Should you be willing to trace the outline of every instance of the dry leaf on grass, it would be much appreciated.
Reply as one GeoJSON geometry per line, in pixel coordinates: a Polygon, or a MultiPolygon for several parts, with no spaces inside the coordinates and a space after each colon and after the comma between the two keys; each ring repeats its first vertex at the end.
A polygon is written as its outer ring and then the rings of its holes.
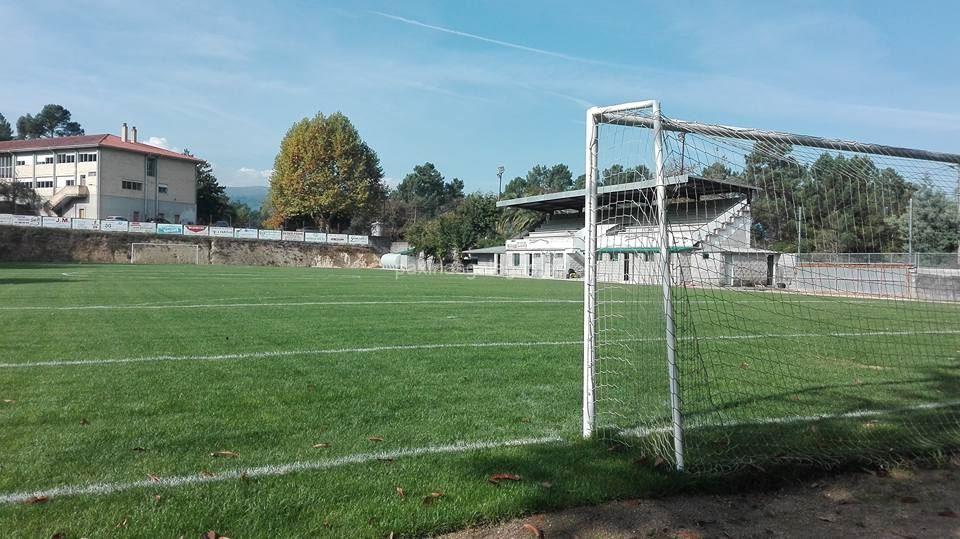
{"type": "Polygon", "coordinates": [[[236,458],[240,456],[237,452],[225,450],[220,450],[222,451],[217,451],[209,454],[211,457],[230,458],[236,458]]]}
{"type": "Polygon", "coordinates": [[[937,513],[938,516],[950,518],[958,518],[958,514],[955,512],[951,510],[945,510],[937,513]]]}
{"type": "Polygon", "coordinates": [[[703,537],[699,532],[688,530],[680,530],[673,536],[677,539],[702,539],[703,537]]]}
{"type": "Polygon", "coordinates": [[[376,459],[379,461],[388,464],[395,462],[394,458],[384,457],[376,459]]]}
{"type": "Polygon", "coordinates": [[[312,446],[313,448],[318,449],[322,449],[329,448],[331,444],[327,443],[317,443],[312,446]]]}
{"type": "Polygon", "coordinates": [[[16,400],[12,399],[3,399],[2,402],[8,404],[13,404],[17,402],[16,400]]]}
{"type": "Polygon", "coordinates": [[[86,418],[81,418],[79,425],[84,426],[91,424],[90,423],[86,418]]]}
{"type": "Polygon", "coordinates": [[[500,473],[491,475],[488,479],[489,482],[495,485],[499,485],[500,481],[520,481],[521,477],[518,475],[507,473],[500,473]]]}
{"type": "Polygon", "coordinates": [[[135,447],[130,449],[132,450],[130,451],[137,452],[145,452],[146,450],[146,448],[142,447],[135,447]]]}
{"type": "Polygon", "coordinates": [[[115,525],[115,529],[124,528],[127,526],[128,520],[127,518],[124,518],[119,522],[115,525]]]}
{"type": "Polygon", "coordinates": [[[379,436],[372,436],[368,438],[371,442],[383,442],[384,440],[384,438],[379,436]]]}
{"type": "Polygon", "coordinates": [[[160,481],[160,477],[156,475],[147,473],[149,474],[146,474],[149,480],[154,482],[158,482],[160,481]]]}
{"type": "Polygon", "coordinates": [[[541,487],[546,488],[544,489],[549,489],[553,487],[553,482],[549,481],[543,481],[539,483],[541,487]]]}
{"type": "Polygon", "coordinates": [[[406,496],[405,490],[400,486],[395,486],[395,491],[398,496],[402,498],[406,496]]]}
{"type": "Polygon", "coordinates": [[[43,504],[49,502],[49,497],[45,496],[32,496],[23,502],[28,505],[43,504]]]}
{"type": "Polygon", "coordinates": [[[918,501],[920,500],[915,497],[911,496],[905,496],[900,498],[900,503],[913,504],[920,502],[918,501]]]}
{"type": "Polygon", "coordinates": [[[205,469],[204,469],[200,471],[200,475],[204,477],[214,477],[215,475],[214,473],[209,471],[205,469]]]}
{"type": "Polygon", "coordinates": [[[67,537],[61,532],[56,532],[58,533],[54,533],[51,537],[51,539],[64,539],[67,537]]]}
{"type": "Polygon", "coordinates": [[[532,524],[526,523],[521,527],[535,537],[539,539],[544,539],[544,531],[532,524]]]}
{"type": "Polygon", "coordinates": [[[161,495],[157,494],[156,493],[153,497],[155,501],[157,504],[161,503],[162,499],[161,495]]]}
{"type": "Polygon", "coordinates": [[[422,501],[423,505],[430,505],[434,503],[438,499],[444,496],[444,493],[438,492],[433,492],[428,495],[424,497],[422,501]]]}

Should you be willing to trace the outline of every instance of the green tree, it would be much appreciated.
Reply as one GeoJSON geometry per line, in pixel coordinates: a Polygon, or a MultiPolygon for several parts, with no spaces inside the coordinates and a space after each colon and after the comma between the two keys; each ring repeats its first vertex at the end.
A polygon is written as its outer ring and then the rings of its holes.
{"type": "Polygon", "coordinates": [[[228,217],[232,225],[236,227],[259,228],[263,220],[263,216],[260,211],[250,208],[248,204],[237,202],[231,202],[226,211],[224,217],[228,217]]]}
{"type": "Polygon", "coordinates": [[[355,127],[344,114],[337,112],[329,116],[319,113],[314,118],[304,118],[292,126],[281,143],[270,182],[269,200],[275,213],[271,216],[270,223],[276,226],[290,219],[307,220],[328,231],[335,225],[338,229],[353,218],[379,210],[380,202],[386,194],[382,181],[383,175],[377,154],[363,141],[355,127]]]}
{"type": "Polygon", "coordinates": [[[496,196],[492,194],[473,193],[465,197],[458,205],[455,210],[444,213],[433,219],[416,223],[410,227],[407,239],[418,251],[446,262],[460,260],[464,250],[473,247],[490,245],[504,240],[497,234],[497,223],[496,196]]]}
{"type": "Polygon", "coordinates": [[[652,179],[653,175],[647,166],[642,164],[629,168],[625,168],[619,164],[613,164],[602,172],[600,178],[600,185],[606,186],[637,182],[652,179]]]}
{"type": "Polygon", "coordinates": [[[574,184],[571,170],[564,164],[557,164],[551,167],[547,167],[543,165],[536,165],[523,177],[516,177],[505,186],[502,197],[505,199],[532,196],[569,190],[574,184]]]}
{"type": "MultiPolygon", "coordinates": [[[[213,171],[212,165],[203,159],[197,166],[197,217],[198,223],[211,223],[225,217],[229,216],[230,202],[224,187],[220,185],[213,171]]],[[[184,155],[193,156],[188,149],[184,149],[184,155]]]]}
{"type": "MultiPolygon", "coordinates": [[[[957,251],[960,229],[960,220],[956,201],[943,191],[937,188],[927,178],[916,190],[913,194],[913,251],[923,253],[941,253],[957,251]]],[[[901,250],[906,250],[909,232],[909,211],[905,211],[895,222],[903,246],[901,250]]]]}
{"type": "Polygon", "coordinates": [[[0,213],[6,213],[35,215],[43,202],[34,189],[21,182],[11,182],[5,181],[0,183],[0,213]]]}
{"type": "Polygon", "coordinates": [[[420,219],[430,219],[451,208],[464,198],[463,187],[463,182],[456,177],[448,183],[434,164],[428,162],[415,166],[413,171],[405,176],[393,193],[391,198],[400,201],[408,206],[404,213],[410,214],[414,223],[420,219]]]}
{"type": "Polygon", "coordinates": [[[78,122],[72,121],[71,112],[62,106],[54,104],[49,104],[44,106],[36,116],[28,114],[21,116],[17,121],[18,138],[24,139],[43,138],[83,135],[84,131],[78,122]]]}
{"type": "Polygon", "coordinates": [[[10,124],[2,114],[0,114],[0,141],[8,141],[13,139],[13,132],[10,124]]]}
{"type": "Polygon", "coordinates": [[[804,205],[801,199],[801,188],[806,172],[806,168],[790,155],[793,148],[789,145],[764,145],[762,149],[756,148],[746,156],[743,177],[745,182],[758,188],[757,193],[752,197],[751,212],[753,219],[752,235],[755,246],[791,251],[796,250],[797,234],[797,208],[804,205]]]}

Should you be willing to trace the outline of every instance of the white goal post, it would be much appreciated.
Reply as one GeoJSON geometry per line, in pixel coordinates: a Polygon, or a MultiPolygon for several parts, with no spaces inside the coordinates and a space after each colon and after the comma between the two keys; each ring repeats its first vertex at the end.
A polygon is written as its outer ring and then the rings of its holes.
{"type": "Polygon", "coordinates": [[[176,243],[159,243],[135,242],[130,244],[130,264],[200,264],[201,246],[196,244],[176,243]]]}
{"type": "Polygon", "coordinates": [[[769,461],[833,463],[845,459],[874,459],[960,444],[960,405],[954,385],[960,322],[960,155],[773,131],[677,120],[662,114],[659,100],[647,100],[587,109],[585,141],[582,436],[640,446],[680,470],[717,470],[769,461]]]}

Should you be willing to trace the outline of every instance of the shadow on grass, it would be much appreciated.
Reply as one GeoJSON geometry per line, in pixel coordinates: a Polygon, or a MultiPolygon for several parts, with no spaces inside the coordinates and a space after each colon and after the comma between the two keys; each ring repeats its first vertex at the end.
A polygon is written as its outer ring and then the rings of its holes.
{"type": "Polygon", "coordinates": [[[50,283],[69,284],[85,281],[85,279],[69,278],[71,279],[59,278],[23,277],[12,277],[8,278],[0,278],[0,285],[13,285],[36,284],[46,284],[50,283]]]}

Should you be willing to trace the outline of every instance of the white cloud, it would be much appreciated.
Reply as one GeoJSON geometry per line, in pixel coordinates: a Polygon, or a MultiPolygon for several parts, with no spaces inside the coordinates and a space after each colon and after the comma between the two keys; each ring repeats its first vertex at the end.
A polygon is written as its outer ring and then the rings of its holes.
{"type": "Polygon", "coordinates": [[[182,149],[175,147],[171,145],[166,137],[161,137],[151,136],[142,142],[145,144],[179,153],[182,153],[182,149]]]}
{"type": "Polygon", "coordinates": [[[222,172],[218,170],[217,174],[221,185],[233,186],[237,187],[244,186],[267,186],[273,173],[273,169],[260,169],[249,167],[241,167],[241,168],[222,172]]]}

